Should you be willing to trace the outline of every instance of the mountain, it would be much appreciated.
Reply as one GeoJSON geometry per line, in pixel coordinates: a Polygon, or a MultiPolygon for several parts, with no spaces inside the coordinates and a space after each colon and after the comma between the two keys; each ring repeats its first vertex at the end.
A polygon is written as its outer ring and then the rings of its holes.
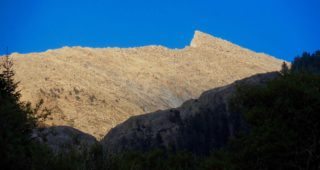
{"type": "Polygon", "coordinates": [[[235,92],[237,86],[242,84],[259,85],[263,85],[269,80],[276,78],[279,73],[275,72],[260,74],[252,76],[225,86],[209,90],[205,92],[197,99],[192,99],[185,102],[179,107],[131,117],[111,130],[101,141],[105,151],[112,154],[119,153],[126,151],[148,151],[160,148],[170,150],[188,151],[197,154],[208,154],[214,149],[218,149],[224,147],[230,139],[240,132],[249,132],[249,127],[245,122],[241,113],[232,111],[229,107],[229,100],[235,92]]]}
{"type": "Polygon", "coordinates": [[[171,49],[161,46],[149,46],[133,48],[100,48],[68,47],[37,53],[22,54],[14,53],[11,56],[15,64],[16,80],[20,82],[20,87],[22,95],[22,100],[30,101],[34,104],[42,98],[45,102],[47,107],[52,110],[52,115],[45,123],[49,125],[63,126],[70,126],[101,139],[110,129],[132,116],[180,106],[184,101],[194,98],[198,98],[202,92],[216,87],[221,87],[243,78],[256,74],[279,70],[283,61],[262,53],[257,53],[226,41],[201,32],[196,31],[190,45],[182,49],[171,49]]]}

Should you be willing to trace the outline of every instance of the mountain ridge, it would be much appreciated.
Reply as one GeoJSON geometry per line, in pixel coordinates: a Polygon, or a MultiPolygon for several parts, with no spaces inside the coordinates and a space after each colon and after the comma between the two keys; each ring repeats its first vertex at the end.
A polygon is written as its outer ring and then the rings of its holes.
{"type": "MultiPolygon", "coordinates": [[[[191,39],[189,44],[182,48],[171,48],[164,45],[157,45],[155,44],[138,46],[122,47],[115,46],[97,47],[83,46],[79,45],[69,46],[64,46],[51,49],[48,49],[44,51],[34,52],[23,53],[15,52],[11,53],[11,55],[18,55],[35,54],[44,53],[53,51],[61,49],[130,49],[149,48],[161,48],[174,51],[177,50],[183,50],[190,47],[195,48],[204,47],[207,42],[202,39],[209,39],[214,40],[220,47],[219,43],[227,44],[236,47],[253,52],[252,50],[236,44],[230,41],[224,39],[220,37],[217,37],[201,31],[199,30],[195,30],[192,39],[191,39]],[[199,40],[200,38],[200,42],[199,44],[199,40]]],[[[277,58],[263,52],[255,52],[257,53],[266,55],[270,57],[277,58]]],[[[208,46],[212,46],[212,43],[211,45],[208,46]]]]}

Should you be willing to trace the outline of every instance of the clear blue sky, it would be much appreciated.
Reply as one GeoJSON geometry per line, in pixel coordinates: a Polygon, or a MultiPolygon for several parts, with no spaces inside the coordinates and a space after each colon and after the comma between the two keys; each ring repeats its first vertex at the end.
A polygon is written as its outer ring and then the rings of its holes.
{"type": "Polygon", "coordinates": [[[312,52],[320,48],[320,0],[221,0],[217,1],[212,0],[85,0],[0,0],[0,54],[4,54],[9,46],[9,52],[17,52],[21,53],[36,52],[67,46],[112,47],[129,47],[156,44],[174,48],[181,48],[189,44],[195,30],[199,30],[230,41],[255,51],[267,53],[282,59],[291,60],[303,51],[312,52]]]}

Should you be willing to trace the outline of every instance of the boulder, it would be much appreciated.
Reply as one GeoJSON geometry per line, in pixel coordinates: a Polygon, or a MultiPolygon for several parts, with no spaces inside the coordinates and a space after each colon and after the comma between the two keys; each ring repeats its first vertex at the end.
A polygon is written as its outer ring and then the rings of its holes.
{"type": "Polygon", "coordinates": [[[98,142],[95,137],[92,136],[74,128],[67,126],[53,126],[51,127],[35,129],[33,132],[32,137],[33,139],[38,141],[41,143],[47,144],[55,153],[61,152],[78,151],[82,151],[86,150],[98,142]]]}

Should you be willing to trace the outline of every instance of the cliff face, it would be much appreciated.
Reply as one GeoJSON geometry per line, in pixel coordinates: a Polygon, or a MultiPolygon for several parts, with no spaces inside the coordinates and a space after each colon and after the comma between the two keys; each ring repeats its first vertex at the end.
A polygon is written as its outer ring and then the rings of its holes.
{"type": "Polygon", "coordinates": [[[269,80],[278,76],[278,73],[267,73],[250,77],[223,87],[217,88],[204,92],[198,99],[186,101],[180,107],[132,117],[123,123],[112,129],[101,141],[107,153],[116,153],[133,150],[144,151],[154,148],[185,150],[198,154],[205,154],[215,149],[225,146],[230,138],[240,131],[248,132],[248,128],[240,113],[232,112],[228,107],[228,100],[236,90],[236,85],[243,84],[263,84],[269,80]]]}
{"type": "Polygon", "coordinates": [[[43,98],[48,108],[52,110],[51,118],[46,123],[50,125],[64,125],[73,127],[90,134],[100,139],[112,128],[132,116],[180,106],[184,101],[194,98],[198,98],[201,93],[206,90],[227,85],[237,80],[259,73],[279,70],[283,62],[270,56],[245,49],[231,43],[198,31],[197,30],[191,44],[183,49],[170,49],[160,46],[150,46],[135,48],[98,48],[66,47],[39,53],[21,54],[11,54],[15,64],[16,80],[21,82],[20,86],[22,94],[22,99],[34,103],[43,98]]]}

